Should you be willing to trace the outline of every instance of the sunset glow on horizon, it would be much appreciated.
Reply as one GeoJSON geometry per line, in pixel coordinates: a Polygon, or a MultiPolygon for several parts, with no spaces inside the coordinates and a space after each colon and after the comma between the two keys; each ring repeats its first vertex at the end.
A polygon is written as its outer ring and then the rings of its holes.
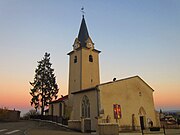
{"type": "Polygon", "coordinates": [[[67,53],[72,50],[72,45],[77,35],[82,17],[80,9],[84,4],[85,10],[85,17],[89,33],[97,49],[101,51],[100,58],[100,77],[101,83],[112,81],[113,78],[121,79],[133,76],[138,75],[154,89],[154,101],[156,110],[162,109],[165,110],[180,110],[180,37],[180,1],[176,0],[149,0],[145,1],[139,0],[116,0],[112,1],[78,0],[77,1],[71,0],[38,1],[34,0],[29,1],[19,0],[1,0],[0,3],[0,56],[1,65],[0,72],[0,108],[6,107],[10,109],[17,109],[24,113],[33,108],[30,104],[31,95],[29,94],[31,86],[29,82],[33,81],[37,64],[43,57],[45,52],[50,53],[52,67],[55,71],[55,74],[59,88],[59,96],[68,94],[69,60],[67,53]]]}

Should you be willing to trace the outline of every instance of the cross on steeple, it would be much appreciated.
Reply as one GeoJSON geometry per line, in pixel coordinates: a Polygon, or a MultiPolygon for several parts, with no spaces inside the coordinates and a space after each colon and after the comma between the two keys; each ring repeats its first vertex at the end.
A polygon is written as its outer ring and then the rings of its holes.
{"type": "Polygon", "coordinates": [[[84,18],[85,10],[84,12],[84,8],[83,5],[81,9],[82,15],[84,18]]]}

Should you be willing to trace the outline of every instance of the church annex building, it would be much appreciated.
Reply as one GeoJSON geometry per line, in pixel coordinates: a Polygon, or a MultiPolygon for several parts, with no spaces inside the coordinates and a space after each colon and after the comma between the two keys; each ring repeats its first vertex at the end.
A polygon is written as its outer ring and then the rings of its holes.
{"type": "Polygon", "coordinates": [[[159,120],[156,114],[153,98],[153,94],[154,90],[143,80],[139,76],[135,76],[119,80],[113,79],[115,80],[105,83],[100,83],[99,64],[99,55],[101,51],[96,49],[92,40],[89,35],[84,16],[83,16],[78,36],[75,40],[73,46],[73,50],[68,53],[69,57],[69,86],[68,95],[64,97],[50,103],[49,110],[49,115],[53,115],[67,117],[69,118],[68,127],[78,130],[81,130],[83,122],[85,130],[96,131],[99,124],[104,123],[117,123],[120,129],[127,128],[137,130],[141,128],[146,128],[150,126],[149,123],[151,122],[155,126],[159,126],[159,120]]]}

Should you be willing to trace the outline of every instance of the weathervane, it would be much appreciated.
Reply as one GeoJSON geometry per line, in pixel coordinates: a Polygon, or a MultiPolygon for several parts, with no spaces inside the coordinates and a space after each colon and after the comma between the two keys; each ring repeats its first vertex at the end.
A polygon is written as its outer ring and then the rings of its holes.
{"type": "Polygon", "coordinates": [[[84,18],[85,10],[84,12],[84,8],[83,5],[81,9],[82,15],[84,18]]]}

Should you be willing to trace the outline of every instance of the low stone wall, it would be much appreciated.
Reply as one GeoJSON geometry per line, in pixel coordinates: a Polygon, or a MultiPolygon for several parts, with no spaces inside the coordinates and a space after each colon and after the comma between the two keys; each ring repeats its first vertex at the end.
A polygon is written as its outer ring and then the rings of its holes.
{"type": "Polygon", "coordinates": [[[14,110],[3,110],[3,112],[4,113],[0,114],[0,121],[4,121],[11,122],[18,121],[20,118],[20,111],[14,110]]]}
{"type": "Polygon", "coordinates": [[[81,121],[79,120],[69,120],[68,122],[68,126],[69,128],[74,130],[81,131],[81,121]]]}
{"type": "Polygon", "coordinates": [[[133,127],[129,125],[122,125],[119,127],[119,131],[125,132],[128,131],[140,131],[141,129],[141,127],[139,126],[135,126],[133,127]]]}
{"type": "Polygon", "coordinates": [[[8,120],[11,121],[18,121],[20,118],[20,111],[11,110],[13,111],[9,111],[8,114],[8,120]]]}
{"type": "Polygon", "coordinates": [[[100,123],[102,124],[98,124],[98,129],[97,132],[98,130],[98,135],[119,135],[119,128],[118,124],[108,123],[100,123]]]}

